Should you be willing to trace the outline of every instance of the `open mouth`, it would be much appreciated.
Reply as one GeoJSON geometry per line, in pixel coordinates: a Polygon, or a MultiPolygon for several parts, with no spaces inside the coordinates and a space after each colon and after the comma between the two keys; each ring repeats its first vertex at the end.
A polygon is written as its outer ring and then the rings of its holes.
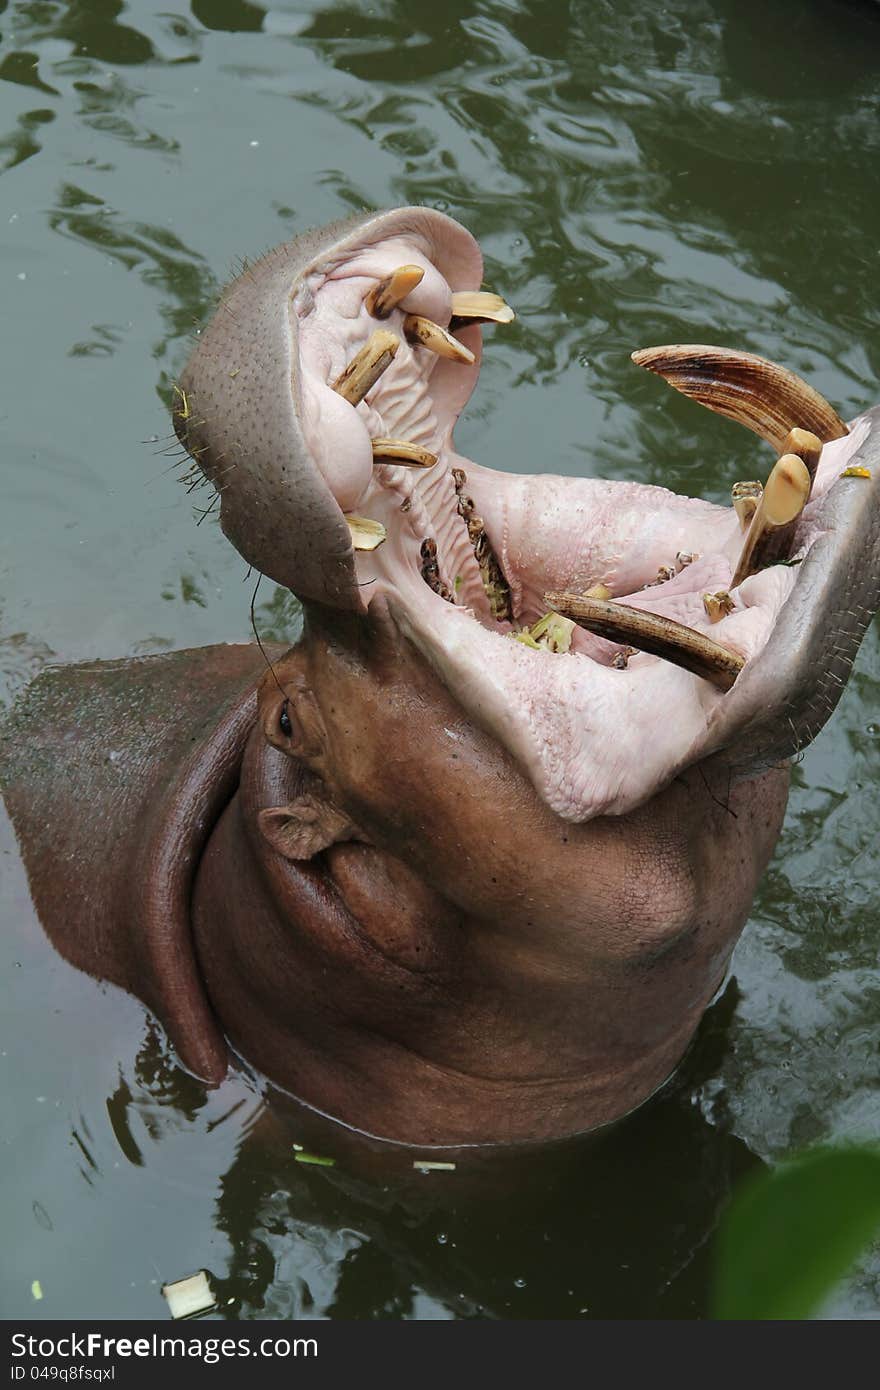
{"type": "MultiPolygon", "coordinates": [[[[687,765],[728,744],[742,722],[749,671],[766,670],[781,616],[807,571],[819,541],[834,532],[840,550],[842,515],[864,517],[863,489],[870,489],[874,540],[877,529],[871,470],[862,460],[874,417],[866,415],[850,432],[827,403],[797,378],[754,357],[712,349],[658,349],[634,356],[687,394],[748,425],[775,446],[779,458],[765,481],[738,484],[728,508],[639,483],[501,473],[464,459],[453,448],[454,424],[477,382],[483,325],[504,326],[514,314],[498,295],[481,290],[482,262],[476,243],[456,222],[424,209],[403,209],[328,232],[298,258],[272,253],[232,286],[183,376],[176,424],[187,447],[221,491],[221,524],[244,557],[307,600],[363,611],[382,593],[402,634],[415,645],[467,712],[516,757],[544,801],[565,819],[580,821],[637,807],[687,765]]],[[[808,659],[802,618],[795,620],[791,611],[777,668],[808,659]]],[[[864,628],[867,616],[840,645],[845,656],[864,628]]],[[[764,759],[780,747],[764,739],[764,759]]]]}

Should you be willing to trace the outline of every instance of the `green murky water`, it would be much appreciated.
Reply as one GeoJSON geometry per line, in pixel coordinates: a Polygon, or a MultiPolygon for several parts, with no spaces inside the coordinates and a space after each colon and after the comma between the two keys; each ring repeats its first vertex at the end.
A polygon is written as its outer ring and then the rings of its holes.
{"type": "MultiPolygon", "coordinates": [[[[461,450],[488,464],[648,479],[723,500],[733,480],[757,472],[753,439],[668,393],[628,364],[631,348],[657,341],[720,341],[766,353],[804,373],[848,415],[880,396],[880,7],[866,0],[626,0],[289,3],[16,0],[0,5],[0,265],[4,310],[0,415],[0,671],[6,696],[44,662],[140,653],[248,636],[245,570],[210,519],[200,528],[161,451],[169,427],[161,401],[198,322],[236,259],[360,206],[422,201],[460,217],[484,244],[488,280],[518,308],[517,324],[492,336],[477,397],[458,430],[461,450]]],[[[137,1003],[78,975],[53,956],[34,924],[8,835],[2,843],[3,1085],[0,1310],[6,1316],[163,1316],[158,1284],[204,1266],[216,1277],[225,1316],[695,1316],[705,1310],[711,1236],[732,1184],[747,1170],[819,1138],[880,1134],[878,933],[880,658],[874,627],[837,716],[799,767],[785,833],[736,956],[734,972],[674,1087],[611,1134],[470,1171],[420,1177],[294,1118],[292,1132],[272,1120],[257,1080],[240,1073],[211,1095],[179,1071],[137,1003]],[[290,1164],[291,1132],[340,1151],[333,1171],[290,1164]]],[[[875,1257],[832,1307],[839,1315],[878,1316],[880,1260],[875,1257]]],[[[270,589],[261,593],[261,626],[279,636],[294,631],[293,608],[270,589]]]]}

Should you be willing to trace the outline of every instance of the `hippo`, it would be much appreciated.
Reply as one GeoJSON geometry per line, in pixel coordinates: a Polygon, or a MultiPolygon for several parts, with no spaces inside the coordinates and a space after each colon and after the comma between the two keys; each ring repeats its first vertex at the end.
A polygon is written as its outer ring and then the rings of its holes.
{"type": "Polygon", "coordinates": [[[483,286],[480,247],[460,224],[431,208],[408,207],[337,223],[277,248],[245,268],[224,293],[175,387],[174,426],[196,473],[217,489],[221,529],[248,564],[300,598],[304,628],[297,646],[231,645],[45,671],[16,702],[2,734],[2,782],[38,913],[55,948],[77,967],[136,994],[159,1018],[183,1067],[213,1085],[242,1060],[313,1110],[377,1139],[422,1146],[510,1145],[562,1139],[610,1124],[642,1104],[674,1075],[725,973],[784,818],[791,761],[823,727],[841,695],[880,587],[880,407],[846,424],[816,391],[788,370],[748,353],[699,344],[637,351],[635,361],[696,401],[753,430],[778,455],[764,483],[744,480],[725,507],[639,483],[495,472],[456,454],[452,430],[478,379],[483,328],[503,329],[514,310],[483,286]]]}

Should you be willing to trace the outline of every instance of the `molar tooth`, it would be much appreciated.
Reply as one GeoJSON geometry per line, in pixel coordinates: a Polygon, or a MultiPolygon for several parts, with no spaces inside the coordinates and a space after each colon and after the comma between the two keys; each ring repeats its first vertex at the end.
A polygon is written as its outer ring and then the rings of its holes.
{"type": "Polygon", "coordinates": [[[774,465],[749,528],[730,588],[734,589],[752,574],[787,557],[798,519],[809,497],[811,482],[809,469],[802,459],[795,454],[784,454],[774,465]]]}
{"type": "Polygon", "coordinates": [[[403,331],[408,341],[413,344],[420,344],[442,357],[463,363],[472,364],[476,361],[474,354],[445,329],[431,320],[422,316],[411,314],[406,316],[403,322],[403,331]]]}
{"type": "Polygon", "coordinates": [[[643,591],[653,587],[657,587],[667,582],[671,579],[675,577],[676,572],[673,566],[659,566],[655,580],[649,582],[641,586],[643,591]]]}
{"type": "Polygon", "coordinates": [[[515,317],[515,311],[497,294],[483,291],[461,291],[452,293],[451,302],[452,317],[450,327],[456,327],[466,323],[482,323],[493,322],[505,324],[511,322],[515,317]]]}
{"type": "Polygon", "coordinates": [[[675,389],[713,410],[751,429],[781,453],[793,422],[812,432],[823,442],[846,436],[849,431],[827,400],[793,372],[753,354],[707,345],[664,345],[632,353],[633,362],[661,376],[675,389]]]}
{"type": "Polygon", "coordinates": [[[454,596],[440,576],[439,567],[437,560],[437,548],[436,541],[431,537],[424,539],[419,550],[422,562],[421,569],[422,577],[432,590],[445,600],[454,604],[454,596]]]}
{"type": "Polygon", "coordinates": [[[498,622],[511,621],[513,615],[510,591],[500,565],[491,546],[482,517],[472,512],[466,519],[467,530],[480,571],[481,578],[493,618],[498,622]]]}
{"type": "Polygon", "coordinates": [[[421,281],[424,276],[424,270],[415,264],[406,264],[397,268],[388,276],[376,284],[364,297],[364,305],[369,313],[380,320],[387,319],[391,313],[421,281]]]}
{"type": "Polygon", "coordinates": [[[606,601],[611,599],[611,590],[604,584],[600,582],[588,588],[585,592],[585,597],[606,601]]]}
{"type": "Polygon", "coordinates": [[[544,602],[559,613],[574,620],[578,625],[603,637],[661,657],[709,681],[722,691],[729,691],[745,663],[742,657],[694,630],[665,617],[620,604],[587,598],[583,594],[567,593],[545,593],[544,602]]]}
{"type": "Polygon", "coordinates": [[[349,528],[353,549],[363,551],[373,551],[386,540],[386,529],[382,523],[352,514],[345,514],[345,519],[349,528]]]}
{"type": "Polygon", "coordinates": [[[733,485],[731,494],[733,506],[743,531],[747,530],[761,499],[763,492],[763,485],[756,480],[738,482],[733,485]]]}
{"type": "Polygon", "coordinates": [[[377,437],[372,440],[373,463],[396,463],[418,468],[431,468],[437,464],[437,456],[421,446],[402,440],[384,437],[377,437]]]}
{"type": "Polygon", "coordinates": [[[400,345],[397,335],[387,330],[376,330],[364,346],[355,356],[332,385],[332,389],[353,405],[357,405],[368,393],[393,360],[400,345]]]}
{"type": "Polygon", "coordinates": [[[717,622],[734,611],[736,605],[729,592],[725,590],[721,590],[714,593],[703,593],[702,598],[703,605],[707,616],[712,623],[717,622]]]}
{"type": "Polygon", "coordinates": [[[493,551],[481,517],[475,513],[473,501],[463,490],[467,482],[467,477],[463,469],[455,468],[451,470],[458,502],[458,511],[466,523],[467,530],[480,571],[481,578],[487,597],[492,615],[499,622],[512,620],[513,610],[509,587],[499,563],[493,551]]]}

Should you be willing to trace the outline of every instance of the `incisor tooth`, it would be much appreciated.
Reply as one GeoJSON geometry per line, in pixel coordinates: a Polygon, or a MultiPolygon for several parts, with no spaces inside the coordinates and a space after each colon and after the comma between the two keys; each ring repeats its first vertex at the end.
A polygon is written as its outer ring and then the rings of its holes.
{"type": "Polygon", "coordinates": [[[515,317],[515,311],[498,294],[482,291],[458,291],[451,295],[451,327],[466,323],[478,323],[495,322],[505,324],[511,322],[515,317]]]}
{"type": "Polygon", "coordinates": [[[396,463],[418,468],[430,468],[437,464],[437,456],[420,446],[407,441],[383,437],[377,437],[372,440],[373,460],[375,464],[396,463]]]}
{"type": "Polygon", "coordinates": [[[367,394],[395,357],[400,341],[396,334],[382,329],[375,331],[365,345],[355,356],[332,385],[332,389],[353,405],[357,405],[367,394]]]}
{"type": "Polygon", "coordinates": [[[709,681],[722,691],[729,691],[745,663],[742,657],[694,630],[665,617],[625,605],[593,599],[575,593],[545,593],[544,602],[558,613],[572,619],[580,626],[603,637],[655,655],[684,668],[709,681]]]}
{"type": "Polygon", "coordinates": [[[747,529],[758,506],[763,492],[763,486],[759,480],[735,482],[732,489],[732,503],[741,525],[742,531],[747,529]]]}
{"type": "Polygon", "coordinates": [[[369,313],[380,320],[388,318],[391,313],[421,281],[424,276],[424,270],[417,265],[406,264],[397,268],[387,277],[376,284],[364,297],[364,305],[369,313]]]}
{"type": "Polygon", "coordinates": [[[450,333],[431,320],[418,315],[410,314],[403,321],[404,334],[410,343],[420,344],[442,357],[471,365],[475,362],[475,355],[450,333]]]}
{"type": "Polygon", "coordinates": [[[346,514],[345,518],[350,532],[353,548],[362,551],[371,551],[376,549],[386,540],[386,529],[383,524],[371,519],[358,516],[354,514],[346,514]]]}
{"type": "Polygon", "coordinates": [[[807,468],[810,475],[811,483],[815,478],[823,446],[819,438],[812,431],[795,427],[789,433],[783,443],[780,454],[794,454],[802,460],[807,468]]]}
{"type": "Polygon", "coordinates": [[[774,465],[747,533],[738,564],[730,585],[731,589],[735,588],[751,575],[787,557],[797,522],[809,497],[811,482],[809,470],[803,460],[794,454],[784,454],[774,465]]]}
{"type": "Polygon", "coordinates": [[[849,431],[831,405],[817,392],[793,372],[756,355],[708,345],[668,345],[636,351],[632,355],[633,362],[663,377],[672,387],[716,412],[744,425],[769,443],[781,454],[789,431],[796,425],[813,432],[822,443],[845,436],[849,431]]]}

